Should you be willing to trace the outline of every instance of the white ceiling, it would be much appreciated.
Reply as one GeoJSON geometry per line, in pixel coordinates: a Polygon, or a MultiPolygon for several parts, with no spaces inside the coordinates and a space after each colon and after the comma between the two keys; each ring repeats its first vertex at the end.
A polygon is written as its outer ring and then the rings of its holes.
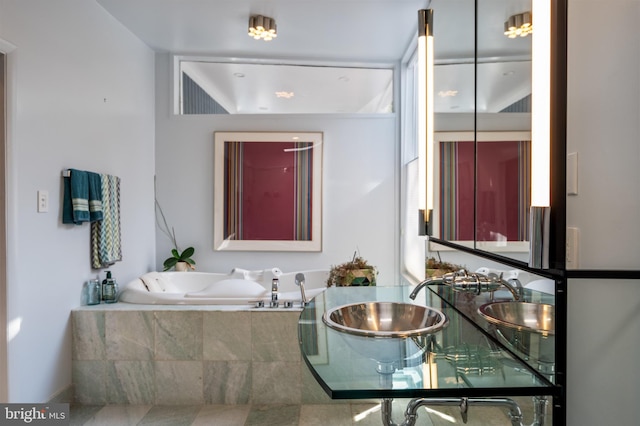
{"type": "Polygon", "coordinates": [[[418,9],[424,8],[426,2],[421,0],[200,0],[96,0],[111,14],[154,50],[176,53],[234,57],[323,60],[364,61],[394,61],[400,58],[416,30],[418,9]],[[278,38],[270,42],[257,41],[247,36],[249,16],[259,14],[275,18],[278,30],[278,38]]]}
{"type": "MultiPolygon", "coordinates": [[[[265,59],[288,62],[343,64],[351,66],[393,65],[399,62],[417,35],[417,10],[430,7],[434,10],[434,32],[436,59],[437,63],[468,62],[473,59],[474,39],[474,0],[195,0],[95,0],[140,39],[156,51],[186,56],[244,59],[265,59]],[[256,13],[275,18],[279,36],[271,42],[257,41],[247,36],[248,18],[256,13]]],[[[489,62],[500,63],[507,59],[521,59],[529,54],[530,38],[509,40],[502,33],[503,23],[509,15],[530,9],[531,0],[479,0],[478,57],[489,62]]],[[[507,73],[515,80],[513,67],[509,65],[503,70],[497,70],[496,81],[487,82],[492,91],[506,90],[502,80],[507,73]]],[[[280,73],[267,92],[272,93],[285,82],[292,79],[284,73],[280,73]]],[[[505,99],[505,94],[487,93],[487,99],[479,99],[478,106],[486,105],[491,111],[490,99],[505,99]]],[[[469,99],[460,99],[459,105],[469,105],[469,99]]],[[[456,67],[448,66],[448,76],[452,75],[456,67]]],[[[457,96],[472,95],[466,89],[457,96]]],[[[359,92],[358,84],[351,84],[353,90],[359,92]]],[[[452,86],[435,90],[456,90],[452,86]]],[[[242,84],[242,79],[235,79],[234,84],[242,84]]],[[[342,90],[346,97],[351,93],[342,90]]]]}

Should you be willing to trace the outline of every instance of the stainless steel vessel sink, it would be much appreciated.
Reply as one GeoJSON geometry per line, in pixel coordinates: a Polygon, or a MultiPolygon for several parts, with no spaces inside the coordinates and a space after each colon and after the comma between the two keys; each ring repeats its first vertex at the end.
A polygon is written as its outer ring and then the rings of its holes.
{"type": "Polygon", "coordinates": [[[524,302],[495,302],[482,305],[478,310],[480,314],[488,321],[497,325],[523,331],[539,333],[545,335],[551,335],[555,334],[555,313],[553,305],[524,302]]]}
{"type": "Polygon", "coordinates": [[[441,329],[446,323],[446,318],[443,313],[433,308],[408,303],[388,302],[362,302],[340,306],[326,311],[323,316],[323,320],[329,327],[342,332],[361,336],[379,338],[402,338],[432,333],[441,329]]]}
{"type": "Polygon", "coordinates": [[[495,327],[495,335],[510,348],[528,359],[533,359],[543,362],[554,363],[555,327],[555,310],[553,305],[524,302],[506,301],[508,302],[495,302],[482,305],[478,310],[479,314],[495,327]]]}

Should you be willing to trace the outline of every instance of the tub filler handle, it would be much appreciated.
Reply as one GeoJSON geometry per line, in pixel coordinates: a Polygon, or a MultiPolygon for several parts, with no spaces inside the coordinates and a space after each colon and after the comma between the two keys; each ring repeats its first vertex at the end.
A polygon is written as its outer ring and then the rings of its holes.
{"type": "Polygon", "coordinates": [[[277,278],[273,278],[272,281],[271,298],[270,307],[273,308],[277,308],[279,305],[278,299],[278,295],[279,279],[277,278]]]}

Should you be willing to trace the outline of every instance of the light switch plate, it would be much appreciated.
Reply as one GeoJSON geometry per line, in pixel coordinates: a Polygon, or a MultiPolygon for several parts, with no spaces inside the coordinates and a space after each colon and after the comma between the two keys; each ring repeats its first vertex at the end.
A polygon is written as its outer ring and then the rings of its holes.
{"type": "Polygon", "coordinates": [[[566,244],[566,269],[577,269],[579,265],[578,266],[579,242],[579,229],[574,227],[567,227],[566,244]]]}
{"type": "Polygon", "coordinates": [[[48,191],[44,190],[38,190],[37,193],[37,212],[42,213],[48,212],[49,206],[49,195],[48,191]]]}

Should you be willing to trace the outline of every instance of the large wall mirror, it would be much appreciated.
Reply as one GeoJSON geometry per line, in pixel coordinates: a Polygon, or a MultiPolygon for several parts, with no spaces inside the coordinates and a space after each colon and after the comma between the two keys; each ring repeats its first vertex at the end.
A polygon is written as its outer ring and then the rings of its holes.
{"type": "MultiPolygon", "coordinates": [[[[566,368],[566,283],[561,275],[564,268],[566,214],[566,0],[488,0],[478,1],[432,0],[428,6],[433,10],[434,74],[434,135],[432,148],[434,201],[427,229],[430,235],[427,256],[473,271],[506,275],[516,273],[526,295],[519,300],[554,306],[550,313],[554,332],[538,336],[531,346],[537,353],[514,351],[554,382],[563,386],[566,368]],[[550,119],[548,138],[550,150],[546,158],[549,168],[546,185],[549,198],[547,206],[551,206],[550,225],[549,269],[529,265],[529,206],[534,205],[532,193],[537,185],[537,162],[532,158],[540,127],[533,122],[540,111],[550,119]],[[550,27],[545,34],[550,34],[550,88],[545,91],[537,90],[537,63],[532,38],[541,27],[537,27],[534,12],[542,3],[551,6],[551,19],[550,27]],[[546,94],[551,95],[547,107],[538,108],[537,101],[546,94]],[[529,21],[534,34],[526,34],[529,21]]],[[[474,318],[484,295],[454,293],[448,295],[459,302],[456,306],[470,306],[469,316],[474,318]]],[[[514,348],[513,342],[503,342],[505,346],[514,348]]],[[[499,330],[488,330],[500,338],[499,330]]],[[[553,415],[563,415],[560,407],[553,415]]]]}
{"type": "Polygon", "coordinates": [[[532,37],[526,33],[527,23],[531,23],[532,0],[484,0],[478,3],[477,16],[474,1],[433,0],[430,7],[434,10],[434,53],[435,57],[434,84],[435,133],[434,142],[434,196],[432,237],[521,261],[527,261],[531,170],[531,141],[532,37]],[[512,35],[505,34],[511,26],[517,26],[512,35]]]}
{"type": "Polygon", "coordinates": [[[324,113],[357,114],[388,114],[393,112],[393,69],[389,67],[340,66],[288,64],[264,60],[256,61],[232,62],[207,58],[176,57],[176,88],[179,93],[175,98],[174,110],[176,114],[302,114],[324,113]]]}

